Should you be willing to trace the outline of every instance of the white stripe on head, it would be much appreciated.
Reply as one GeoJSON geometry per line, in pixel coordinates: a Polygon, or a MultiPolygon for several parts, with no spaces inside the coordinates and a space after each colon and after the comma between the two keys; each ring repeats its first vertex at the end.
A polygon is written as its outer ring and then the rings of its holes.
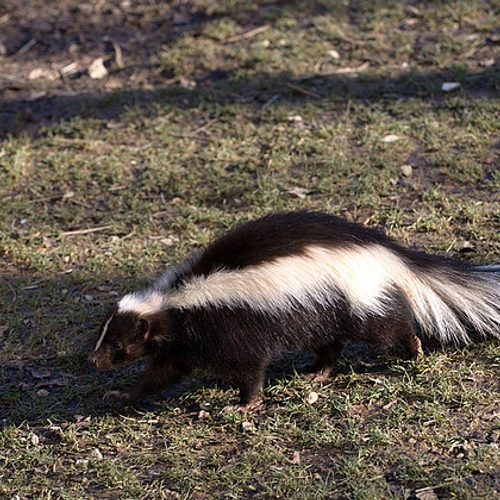
{"type": "Polygon", "coordinates": [[[114,313],[105,323],[102,329],[102,331],[94,349],[94,352],[98,350],[100,348],[108,330],[109,326],[109,325],[116,315],[114,313]]]}

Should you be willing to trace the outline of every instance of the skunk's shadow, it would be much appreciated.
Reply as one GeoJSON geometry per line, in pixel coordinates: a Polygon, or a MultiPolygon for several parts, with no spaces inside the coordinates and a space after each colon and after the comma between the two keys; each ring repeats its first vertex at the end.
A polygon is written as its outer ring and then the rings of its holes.
{"type": "MultiPolygon", "coordinates": [[[[108,390],[126,389],[137,380],[143,369],[142,362],[115,371],[98,371],[86,364],[86,353],[82,352],[79,356],[60,366],[40,366],[34,362],[24,365],[13,363],[2,367],[3,383],[0,389],[0,421],[3,425],[27,423],[34,424],[54,418],[58,420],[77,420],[85,415],[99,416],[110,415],[123,416],[146,412],[160,411],[168,405],[174,405],[188,415],[197,416],[204,400],[203,389],[209,392],[220,391],[221,399],[213,405],[221,409],[227,404],[237,403],[239,398],[238,391],[234,386],[215,377],[197,374],[160,392],[130,403],[103,398],[108,390]]],[[[367,374],[401,377],[393,367],[398,364],[405,364],[411,369],[418,370],[418,366],[409,361],[406,351],[398,346],[385,349],[374,348],[368,344],[349,342],[344,348],[342,355],[332,370],[331,379],[327,383],[334,382],[336,376],[351,374],[367,374]]],[[[264,405],[279,405],[279,392],[272,390],[277,386],[296,377],[305,377],[315,357],[310,354],[291,354],[272,363],[267,370],[264,391],[264,405]]],[[[437,340],[423,338],[424,356],[441,350],[453,350],[453,346],[443,347],[437,340]]],[[[322,382],[310,381],[313,386],[322,382]]]]}

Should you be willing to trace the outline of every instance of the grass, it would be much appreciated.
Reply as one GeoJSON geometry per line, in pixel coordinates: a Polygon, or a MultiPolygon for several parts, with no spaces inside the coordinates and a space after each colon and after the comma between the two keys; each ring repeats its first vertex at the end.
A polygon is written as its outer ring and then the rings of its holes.
{"type": "MultiPolygon", "coordinates": [[[[425,359],[417,363],[402,360],[399,351],[378,352],[352,347],[346,351],[333,378],[322,386],[311,384],[294,371],[301,358],[288,359],[274,366],[265,390],[265,409],[250,415],[220,412],[236,398],[236,390],[201,377],[169,398],[160,395],[132,406],[101,401],[106,390],[122,387],[136,377],[138,366],[115,373],[96,373],[84,362],[105,309],[123,292],[143,286],[162,270],[234,224],[274,210],[319,209],[383,229],[404,244],[477,262],[498,262],[500,101],[497,96],[499,77],[486,61],[499,58],[498,44],[493,41],[499,10],[494,2],[437,2],[414,5],[402,2],[289,2],[211,2],[191,2],[187,18],[198,19],[195,30],[189,27],[143,62],[149,74],[168,73],[170,84],[147,89],[119,90],[87,100],[84,112],[67,119],[46,122],[37,134],[13,134],[4,138],[0,146],[0,249],[2,256],[0,328],[2,386],[0,390],[0,496],[7,498],[65,499],[343,498],[495,498],[500,492],[499,342],[489,341],[467,346],[428,347],[425,359]],[[440,90],[444,81],[458,81],[462,86],[448,94],[440,90]],[[313,405],[305,400],[312,391],[320,396],[313,405]],[[412,165],[411,176],[402,175],[402,165],[412,165]],[[102,118],[118,107],[112,119],[102,118]]],[[[145,2],[140,15],[149,15],[145,2]]]]}

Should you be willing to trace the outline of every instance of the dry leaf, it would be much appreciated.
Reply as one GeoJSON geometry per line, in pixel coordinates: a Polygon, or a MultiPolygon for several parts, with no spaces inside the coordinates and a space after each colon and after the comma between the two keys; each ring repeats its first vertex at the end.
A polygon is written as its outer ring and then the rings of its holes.
{"type": "Polygon", "coordinates": [[[71,62],[71,63],[65,66],[60,69],[60,73],[66,75],[73,75],[77,73],[78,71],[78,66],[75,62],[71,62]]]}
{"type": "Polygon", "coordinates": [[[402,137],[396,135],[390,134],[388,135],[387,135],[382,138],[382,142],[387,143],[395,142],[400,140],[402,137]]]}
{"type": "Polygon", "coordinates": [[[127,124],[123,122],[117,121],[110,121],[106,123],[106,127],[109,129],[122,129],[127,127],[127,124]]]}
{"type": "Polygon", "coordinates": [[[307,195],[312,193],[314,191],[312,190],[304,188],[296,187],[291,190],[290,189],[287,193],[298,197],[299,198],[304,199],[307,195]]]}
{"type": "Polygon", "coordinates": [[[442,91],[446,92],[454,90],[460,87],[462,85],[458,82],[446,82],[442,84],[441,89],[442,91]]]}
{"type": "Polygon", "coordinates": [[[459,252],[473,252],[476,250],[473,242],[465,240],[458,243],[457,248],[459,252]]]}
{"type": "Polygon", "coordinates": [[[201,410],[207,411],[211,409],[212,409],[213,403],[213,401],[211,400],[204,400],[199,405],[201,410]]]}
{"type": "Polygon", "coordinates": [[[494,410],[490,412],[483,415],[482,416],[482,420],[489,422],[494,420],[498,418],[500,418],[500,410],[494,410]]]}
{"type": "Polygon", "coordinates": [[[382,406],[382,408],[384,411],[388,411],[392,408],[391,407],[397,402],[393,400],[386,404],[382,406]]]}
{"type": "Polygon", "coordinates": [[[306,126],[304,123],[303,118],[299,115],[293,115],[287,117],[287,121],[293,124],[295,127],[300,128],[305,128],[306,126]]]}
{"type": "Polygon", "coordinates": [[[249,432],[254,430],[254,426],[253,423],[247,421],[243,421],[241,424],[242,430],[246,432],[249,432]]]}
{"type": "Polygon", "coordinates": [[[490,67],[494,66],[496,61],[495,60],[494,58],[487,58],[489,59],[485,59],[479,62],[479,65],[483,67],[490,67]]]}
{"type": "Polygon", "coordinates": [[[438,498],[437,494],[436,494],[432,488],[425,488],[417,491],[415,497],[419,500],[437,500],[438,498]]]}
{"type": "Polygon", "coordinates": [[[488,35],[487,40],[488,42],[493,44],[497,44],[500,43],[500,35],[496,34],[493,35],[489,36],[488,35]]]}
{"type": "MultiPolygon", "coordinates": [[[[30,318],[27,318],[22,320],[22,323],[26,326],[30,328],[35,328],[39,326],[39,322],[34,319],[30,318]]],[[[31,290],[36,289],[39,287],[33,285],[32,287],[26,288],[28,287],[23,287],[23,290],[31,290]]]]}
{"type": "Polygon", "coordinates": [[[197,82],[194,80],[189,79],[183,76],[180,76],[179,78],[179,82],[181,86],[182,87],[189,90],[192,90],[197,86],[197,82]]]}
{"type": "Polygon", "coordinates": [[[104,65],[104,61],[102,57],[94,59],[88,68],[89,76],[93,79],[101,79],[107,76],[108,72],[104,65]]]}
{"type": "Polygon", "coordinates": [[[27,368],[27,370],[30,374],[32,378],[40,380],[41,379],[46,379],[51,377],[53,373],[47,370],[39,370],[29,367],[31,368],[27,368]]]}

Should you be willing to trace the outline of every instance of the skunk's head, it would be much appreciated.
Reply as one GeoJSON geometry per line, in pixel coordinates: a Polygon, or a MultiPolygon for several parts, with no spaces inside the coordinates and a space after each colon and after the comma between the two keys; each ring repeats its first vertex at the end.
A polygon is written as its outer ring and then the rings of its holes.
{"type": "Polygon", "coordinates": [[[137,312],[133,311],[122,311],[118,305],[112,307],[108,312],[104,319],[100,328],[98,340],[93,351],[88,358],[88,363],[91,365],[101,369],[112,369],[129,364],[143,357],[147,354],[148,341],[151,335],[150,322],[137,312]]]}

